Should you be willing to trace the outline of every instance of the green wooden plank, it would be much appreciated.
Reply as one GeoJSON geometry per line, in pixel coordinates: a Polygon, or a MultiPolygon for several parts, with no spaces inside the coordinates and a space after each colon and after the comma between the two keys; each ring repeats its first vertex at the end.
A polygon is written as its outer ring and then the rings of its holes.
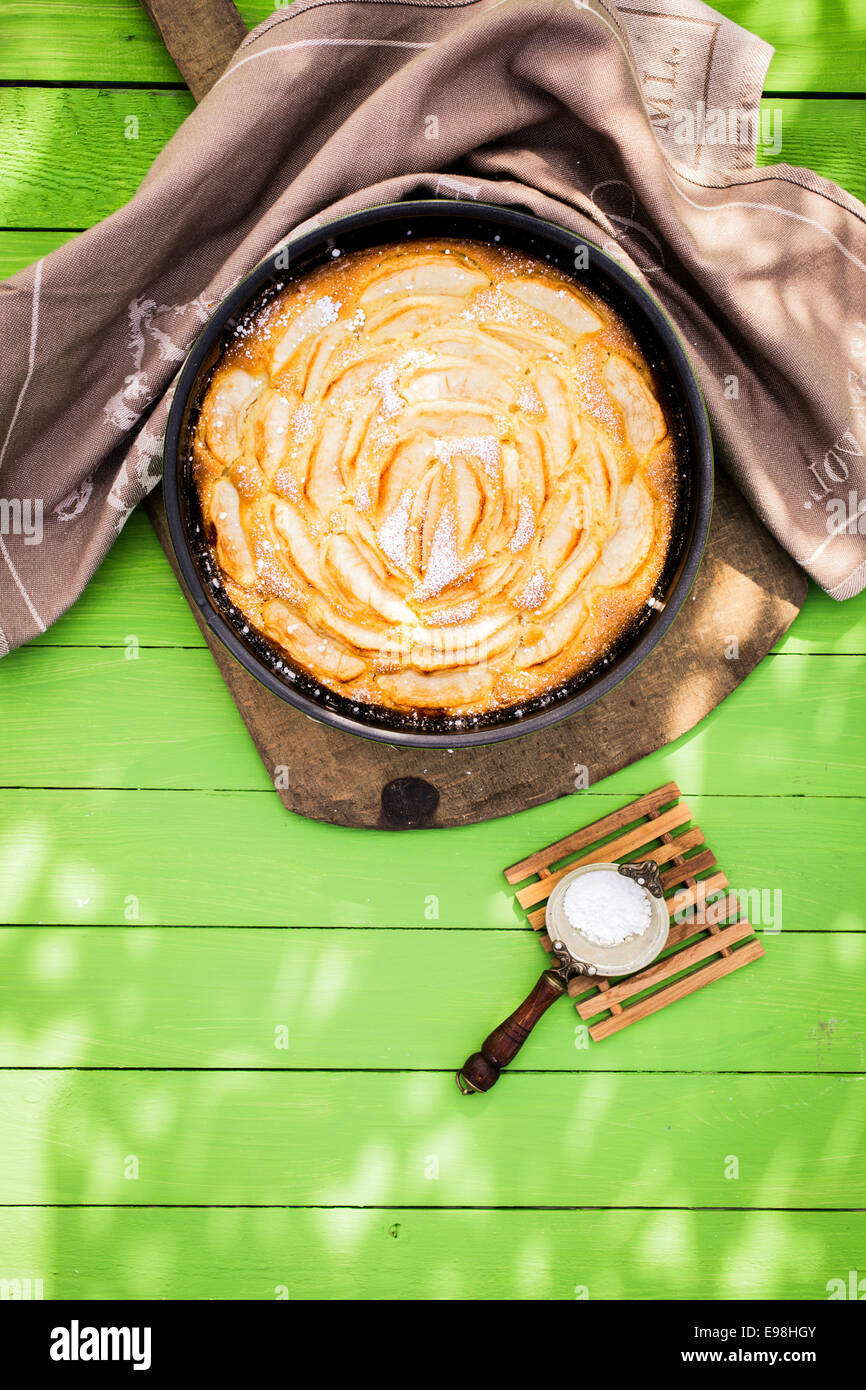
{"type": "MultiPolygon", "coordinates": [[[[136,0],[4,0],[0,7],[0,78],[66,81],[180,81],[180,76],[136,0]]],[[[866,22],[861,8],[852,4],[829,11],[817,0],[812,0],[784,10],[775,0],[718,0],[714,7],[736,22],[760,34],[777,48],[766,82],[769,90],[862,91],[866,48],[866,22]]],[[[259,23],[275,8],[268,0],[239,0],[238,7],[250,28],[259,23]]]]}
{"type": "Polygon", "coordinates": [[[814,654],[860,654],[866,652],[866,591],[845,602],[835,602],[811,581],[808,596],[803,608],[791,627],[773,649],[776,652],[814,654]]]}
{"type": "Polygon", "coordinates": [[[102,89],[98,90],[22,88],[0,88],[0,124],[5,136],[4,157],[0,171],[0,224],[6,227],[85,228],[110,214],[130,198],[160,150],[195,105],[188,91],[102,89]]]}
{"type": "MultiPolygon", "coordinates": [[[[530,988],[543,962],[540,947],[525,934],[510,932],[343,930],[166,930],[131,928],[0,929],[0,1067],[212,1067],[448,1070],[460,1064],[486,1033],[530,988]]],[[[566,1071],[863,1071],[866,1030],[866,935],[784,933],[766,940],[768,958],[597,1044],[564,1000],[538,1027],[510,1069],[566,1071]]]]}
{"type": "Polygon", "coordinates": [[[0,716],[7,739],[0,755],[0,780],[4,785],[169,786],[269,788],[270,782],[214,663],[206,650],[164,649],[47,649],[29,646],[7,655],[0,673],[0,716]]]}
{"type": "Polygon", "coordinates": [[[506,1074],[491,1097],[463,1097],[449,1073],[205,1071],[35,1071],[0,1072],[0,1204],[214,1205],[259,1204],[335,1206],[699,1206],[850,1209],[866,1207],[866,1078],[832,1075],[752,1075],[506,1074]]]}
{"type": "Polygon", "coordinates": [[[762,123],[768,120],[771,132],[775,121],[781,137],[781,150],[773,151],[761,145],[756,163],[761,167],[780,163],[811,168],[861,199],[866,201],[866,170],[863,159],[866,108],[861,101],[824,99],[788,100],[765,98],[762,102],[762,123]]]}
{"type": "Polygon", "coordinates": [[[829,7],[820,0],[803,0],[795,6],[780,5],[778,0],[714,0],[713,8],[773,45],[776,51],[770,65],[765,85],[767,90],[825,91],[862,93],[864,89],[864,59],[866,55],[866,16],[861,5],[852,0],[829,7]]]}
{"type": "MultiPolygon", "coordinates": [[[[193,107],[192,97],[187,91],[99,89],[10,88],[0,89],[0,122],[7,134],[7,150],[0,173],[0,225],[7,227],[86,227],[109,214],[131,197],[154,158],[193,107]],[[137,119],[137,139],[127,139],[132,115],[137,119]]],[[[781,155],[761,161],[809,165],[860,197],[866,197],[866,168],[862,160],[864,109],[858,101],[823,99],[802,101],[767,98],[763,107],[781,112],[783,140],[781,155]]]]}
{"type": "Polygon", "coordinates": [[[15,229],[11,230],[0,230],[0,280],[7,278],[16,272],[53,251],[76,235],[74,232],[33,230],[29,229],[15,229]]]}
{"type": "MultiPolygon", "coordinates": [[[[501,874],[504,866],[620,806],[663,780],[648,771],[662,771],[657,755],[618,777],[619,792],[587,793],[470,828],[393,833],[345,830],[287,814],[274,794],[68,791],[8,791],[0,796],[0,921],[7,924],[33,923],[125,925],[127,912],[137,912],[139,925],[205,925],[513,928],[526,922],[501,874]]],[[[757,926],[782,924],[783,931],[866,931],[866,869],[863,858],[863,802],[846,798],[733,797],[705,796],[688,791],[688,803],[734,888],[752,895],[751,915],[757,926]],[[753,911],[762,893],[768,910],[753,911]]]]}
{"type": "MultiPolygon", "coordinates": [[[[113,787],[267,789],[270,783],[213,660],[206,650],[142,648],[133,660],[125,650],[49,649],[29,646],[7,655],[0,669],[0,720],[6,736],[0,749],[0,785],[16,787],[113,787]]],[[[632,787],[675,779],[683,789],[758,795],[816,794],[858,796],[863,790],[866,765],[866,728],[862,716],[866,657],[789,655],[768,657],[730,697],[695,728],[642,765],[640,775],[628,768],[613,785],[632,787]]],[[[575,761],[586,764],[592,781],[592,749],[575,746],[575,761]]]]}
{"type": "Polygon", "coordinates": [[[87,1299],[404,1300],[611,1300],[826,1299],[838,1278],[847,1289],[850,1270],[862,1270],[866,1222],[864,1213],[664,1210],[643,1211],[327,1210],[172,1209],[155,1212],[136,1208],[0,1209],[0,1239],[5,1277],[40,1280],[44,1299],[87,1299]]]}

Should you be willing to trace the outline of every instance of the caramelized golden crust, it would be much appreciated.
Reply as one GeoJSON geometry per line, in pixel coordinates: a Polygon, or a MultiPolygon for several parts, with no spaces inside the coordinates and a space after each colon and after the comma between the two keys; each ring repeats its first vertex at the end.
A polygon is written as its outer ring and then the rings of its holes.
{"type": "Polygon", "coordinates": [[[213,373],[198,421],[193,448],[195,478],[212,548],[232,601],[273,645],[322,683],[357,702],[467,716],[519,703],[552,688],[596,662],[640,613],[661,573],[670,540],[676,490],[676,462],[670,431],[649,370],[630,334],[611,309],[542,262],[483,243],[433,241],[395,245],[342,256],[293,283],[244,327],[213,373]]]}

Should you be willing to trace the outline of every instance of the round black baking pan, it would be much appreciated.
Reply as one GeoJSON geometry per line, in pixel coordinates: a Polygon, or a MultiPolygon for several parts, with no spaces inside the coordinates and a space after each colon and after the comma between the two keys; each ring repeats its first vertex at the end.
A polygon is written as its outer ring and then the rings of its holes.
{"type": "Polygon", "coordinates": [[[403,202],[370,208],[321,226],[268,255],[217,308],[193,346],[181,372],[168,419],[164,455],[164,495],[171,540],[185,584],[207,624],[234,657],[268,689],[309,716],[344,731],[396,745],[451,748],[497,742],[542,729],[588,706],[633,672],[666,632],[686,597],[699,566],[712,512],[713,458],[709,426],[699,386],[679,336],[657,301],[614,258],[565,228],[509,208],[443,199],[403,202]],[[200,406],[215,365],[244,322],[293,280],[339,253],[405,240],[437,237],[494,241],[547,261],[601,297],[626,320],[654,374],[678,448],[678,491],[672,538],[664,570],[646,607],[603,660],[560,686],[521,704],[476,717],[400,711],[350,701],[322,685],[252,629],[227,596],[207,541],[191,469],[191,443],[200,406]]]}

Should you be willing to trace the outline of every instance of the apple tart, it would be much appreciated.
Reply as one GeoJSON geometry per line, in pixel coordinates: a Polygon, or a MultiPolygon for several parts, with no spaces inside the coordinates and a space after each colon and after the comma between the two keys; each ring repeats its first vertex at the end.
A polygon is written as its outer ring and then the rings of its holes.
{"type": "Polygon", "coordinates": [[[661,392],[626,323],[605,304],[546,263],[494,244],[455,240],[404,243],[344,254],[295,280],[242,322],[212,373],[195,428],[192,466],[209,544],[230,601],[277,650],[288,672],[298,668],[351,701],[418,713],[472,716],[525,703],[600,663],[651,602],[670,545],[677,486],[677,455],[661,392]]]}

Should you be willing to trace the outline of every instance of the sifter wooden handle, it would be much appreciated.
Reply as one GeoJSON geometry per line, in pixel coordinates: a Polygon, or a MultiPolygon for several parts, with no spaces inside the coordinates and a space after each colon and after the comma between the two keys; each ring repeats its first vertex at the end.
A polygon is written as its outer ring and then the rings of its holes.
{"type": "Polygon", "coordinates": [[[228,65],[234,53],[247,34],[247,27],[232,0],[140,0],[148,13],[196,100],[200,100],[214,84],[228,65]]]}
{"type": "Polygon", "coordinates": [[[513,1060],[533,1028],[553,1002],[565,992],[567,985],[566,977],[548,968],[543,973],[532,991],[516,1010],[485,1039],[480,1051],[469,1057],[463,1067],[456,1074],[457,1085],[464,1094],[488,1091],[499,1078],[501,1070],[513,1060]]]}

